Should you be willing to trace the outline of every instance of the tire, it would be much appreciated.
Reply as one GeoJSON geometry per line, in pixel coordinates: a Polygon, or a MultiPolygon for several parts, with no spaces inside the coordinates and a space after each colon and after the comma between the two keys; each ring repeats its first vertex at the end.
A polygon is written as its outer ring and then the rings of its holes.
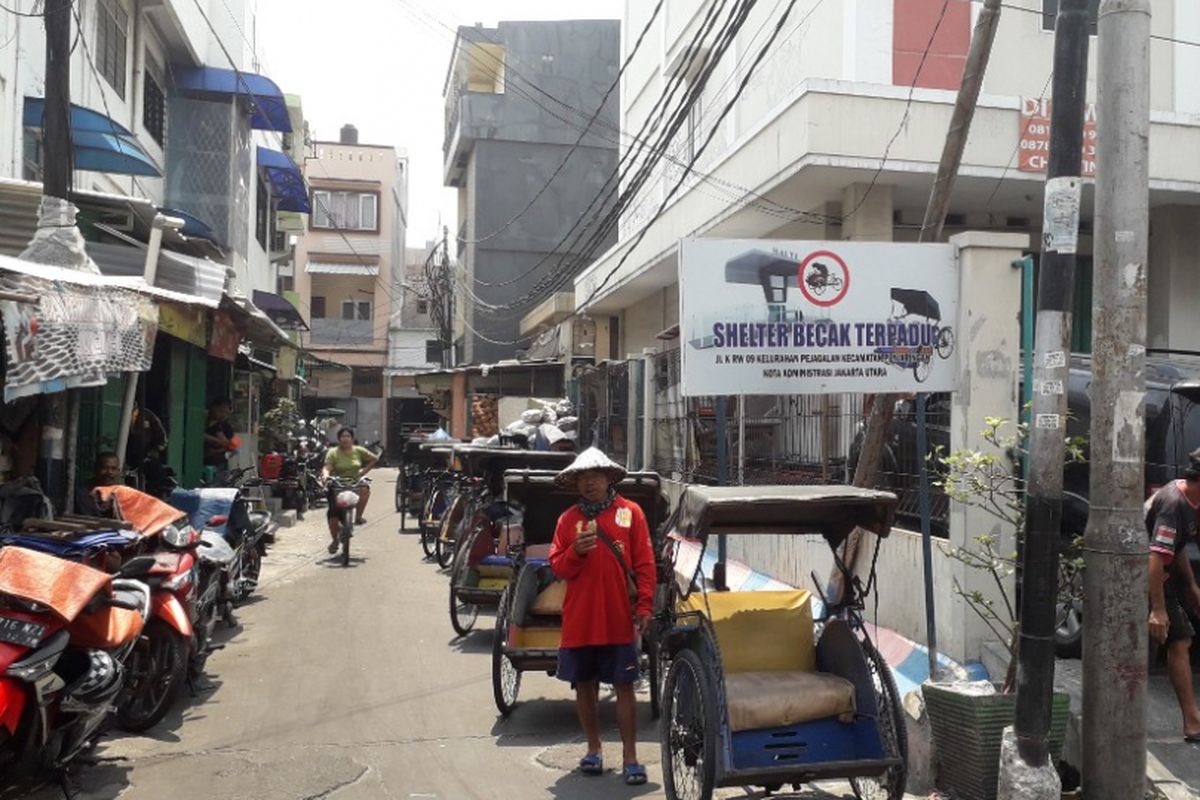
{"type": "Polygon", "coordinates": [[[456,553],[455,541],[449,539],[444,534],[450,532],[445,530],[451,523],[451,517],[448,511],[437,532],[434,547],[436,560],[440,568],[445,569],[451,566],[456,553]]]}
{"type": "Polygon", "coordinates": [[[943,359],[947,359],[953,354],[955,345],[955,337],[951,328],[947,327],[939,329],[936,346],[936,350],[939,356],[943,359]]]}
{"type": "Polygon", "coordinates": [[[456,634],[460,637],[465,637],[472,631],[478,618],[478,606],[459,601],[456,589],[452,580],[449,593],[449,611],[451,624],[456,634]]]}
{"type": "Polygon", "coordinates": [[[341,563],[343,567],[348,567],[350,563],[350,543],[352,536],[353,525],[349,518],[349,513],[348,511],[342,521],[341,530],[341,563]]]}
{"type": "Polygon", "coordinates": [[[651,715],[653,719],[659,719],[662,712],[662,700],[664,673],[664,651],[657,633],[648,633],[645,638],[645,647],[648,661],[647,666],[647,677],[649,688],[651,715]]]}
{"type": "Polygon", "coordinates": [[[405,498],[406,494],[405,487],[405,483],[402,475],[396,480],[395,497],[394,501],[396,512],[400,513],[405,510],[405,498]]]}
{"type": "Polygon", "coordinates": [[[932,365],[931,361],[925,359],[921,356],[917,356],[917,361],[913,367],[914,378],[917,383],[924,383],[928,378],[932,370],[932,365]]]}
{"type": "Polygon", "coordinates": [[[859,640],[872,677],[879,709],[877,717],[880,737],[885,756],[899,757],[900,765],[889,768],[881,777],[851,779],[851,785],[858,800],[903,800],[907,777],[908,744],[904,716],[899,694],[891,672],[881,656],[870,641],[864,637],[859,640]]]}
{"type": "Polygon", "coordinates": [[[507,643],[509,593],[507,589],[502,595],[496,621],[496,626],[492,650],[492,681],[494,701],[499,712],[503,717],[508,717],[516,707],[522,674],[503,651],[507,643]]]}
{"type": "Polygon", "coordinates": [[[422,549],[426,559],[429,560],[435,558],[436,536],[436,529],[432,526],[424,522],[420,522],[420,537],[422,549]]]}
{"type": "Polygon", "coordinates": [[[188,644],[180,634],[160,619],[153,619],[147,625],[144,633],[127,660],[125,685],[117,701],[116,717],[119,727],[128,732],[141,733],[157,725],[171,708],[185,680],[188,663],[188,644]]]}
{"type": "Polygon", "coordinates": [[[1078,554],[1074,542],[1073,534],[1070,540],[1064,543],[1059,558],[1059,588],[1056,600],[1055,643],[1056,656],[1060,658],[1079,659],[1082,655],[1083,601],[1082,595],[1083,581],[1082,569],[1075,566],[1074,561],[1078,554]]]}
{"type": "Polygon", "coordinates": [[[245,547],[242,559],[242,567],[240,584],[236,590],[236,602],[243,602],[255,593],[261,571],[262,554],[259,548],[261,543],[245,547]]]}
{"type": "Polygon", "coordinates": [[[716,696],[713,678],[695,650],[684,649],[673,660],[664,685],[663,696],[663,718],[659,725],[665,794],[668,800],[711,800],[715,784],[718,730],[716,696]]]}

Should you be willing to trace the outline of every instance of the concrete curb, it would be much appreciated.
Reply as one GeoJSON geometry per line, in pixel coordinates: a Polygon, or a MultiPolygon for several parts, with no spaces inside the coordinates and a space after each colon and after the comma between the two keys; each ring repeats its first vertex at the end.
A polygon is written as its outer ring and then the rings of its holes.
{"type": "Polygon", "coordinates": [[[1196,800],[1197,796],[1182,782],[1171,773],[1154,754],[1147,752],[1147,778],[1151,788],[1157,796],[1167,800],[1196,800]]]}

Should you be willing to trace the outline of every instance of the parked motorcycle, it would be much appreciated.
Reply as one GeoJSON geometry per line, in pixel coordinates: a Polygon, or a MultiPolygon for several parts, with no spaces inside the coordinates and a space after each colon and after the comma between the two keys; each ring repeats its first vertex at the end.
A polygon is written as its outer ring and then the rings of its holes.
{"type": "MultiPolygon", "coordinates": [[[[140,642],[150,614],[151,598],[149,589],[139,581],[118,577],[50,554],[11,546],[0,549],[0,696],[0,774],[26,778],[43,769],[60,769],[93,745],[123,685],[127,662],[140,642]]],[[[147,559],[132,559],[130,573],[144,568],[147,559]]]]}
{"type": "Polygon", "coordinates": [[[202,673],[210,650],[210,637],[218,610],[220,584],[216,569],[202,569],[197,552],[202,539],[189,524],[182,521],[165,526],[157,535],[160,549],[136,569],[125,567],[122,573],[147,583],[151,591],[151,617],[130,657],[126,686],[117,700],[116,715],[121,728],[133,732],[147,731],[165,717],[185,681],[202,673]]]}
{"type": "Polygon", "coordinates": [[[220,600],[221,615],[231,626],[235,624],[231,608],[252,595],[256,589],[266,547],[264,538],[269,527],[273,525],[268,516],[250,511],[246,500],[237,489],[204,488],[196,490],[177,490],[168,499],[172,506],[188,514],[192,526],[201,530],[201,541],[208,544],[199,553],[220,569],[222,588],[220,600]]]}

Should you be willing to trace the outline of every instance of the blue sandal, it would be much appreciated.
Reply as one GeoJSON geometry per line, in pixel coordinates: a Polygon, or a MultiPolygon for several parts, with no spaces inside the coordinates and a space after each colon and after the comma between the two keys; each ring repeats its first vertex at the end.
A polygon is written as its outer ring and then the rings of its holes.
{"type": "Polygon", "coordinates": [[[622,775],[625,784],[631,786],[641,785],[647,783],[647,773],[644,766],[636,763],[624,765],[622,775]]]}
{"type": "Polygon", "coordinates": [[[580,772],[586,775],[594,776],[603,774],[604,770],[603,763],[603,758],[601,754],[586,754],[579,762],[579,768],[580,772]]]}

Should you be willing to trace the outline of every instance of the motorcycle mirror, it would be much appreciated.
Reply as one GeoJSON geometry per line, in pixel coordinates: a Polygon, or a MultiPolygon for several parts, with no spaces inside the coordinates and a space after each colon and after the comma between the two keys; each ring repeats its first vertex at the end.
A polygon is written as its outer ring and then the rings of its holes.
{"type": "Polygon", "coordinates": [[[130,578],[146,574],[158,562],[154,556],[139,556],[131,559],[121,566],[118,575],[124,578],[130,578]]]}

